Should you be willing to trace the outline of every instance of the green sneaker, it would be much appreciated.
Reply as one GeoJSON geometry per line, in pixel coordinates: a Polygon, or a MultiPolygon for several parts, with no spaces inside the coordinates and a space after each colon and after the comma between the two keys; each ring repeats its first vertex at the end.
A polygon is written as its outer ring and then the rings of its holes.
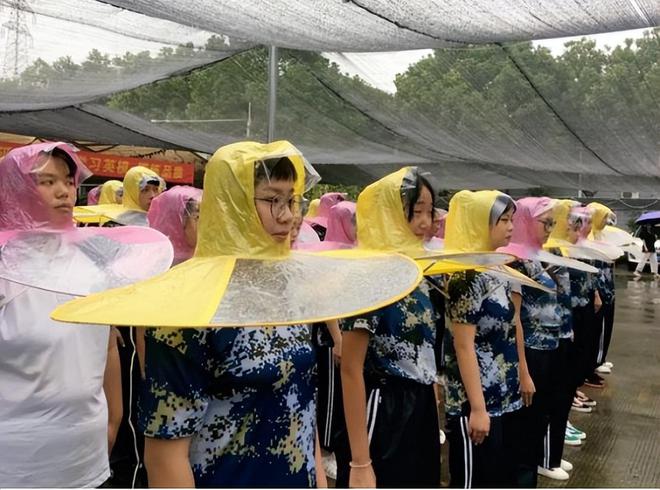
{"type": "Polygon", "coordinates": [[[572,426],[567,426],[566,433],[566,435],[572,435],[577,437],[581,440],[585,440],[587,436],[586,433],[572,426]]]}
{"type": "Polygon", "coordinates": [[[578,436],[571,433],[570,434],[567,430],[565,437],[564,442],[565,445],[572,446],[581,446],[582,442],[582,441],[578,436]]]}

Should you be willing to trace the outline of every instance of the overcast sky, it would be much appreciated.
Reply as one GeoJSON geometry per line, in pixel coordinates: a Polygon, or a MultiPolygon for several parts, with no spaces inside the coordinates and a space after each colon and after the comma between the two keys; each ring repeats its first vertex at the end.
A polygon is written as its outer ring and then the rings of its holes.
{"type": "MultiPolygon", "coordinates": [[[[326,57],[339,64],[343,72],[358,76],[373,86],[393,94],[396,90],[394,80],[397,74],[405,72],[410,65],[431,54],[432,50],[415,50],[409,51],[378,53],[325,53],[326,57]]],[[[584,37],[596,40],[597,46],[603,50],[607,46],[611,48],[624,43],[625,39],[641,37],[645,29],[632,30],[585,36],[560,38],[538,41],[533,43],[548,47],[554,55],[559,55],[565,50],[564,46],[566,42],[584,37]]]]}

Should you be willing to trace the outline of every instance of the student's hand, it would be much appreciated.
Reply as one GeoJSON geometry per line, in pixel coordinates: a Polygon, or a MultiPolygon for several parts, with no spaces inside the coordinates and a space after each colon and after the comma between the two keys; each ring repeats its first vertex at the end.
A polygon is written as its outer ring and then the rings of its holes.
{"type": "Polygon", "coordinates": [[[112,326],[110,330],[110,335],[114,338],[117,343],[118,348],[119,347],[125,347],[125,344],[122,336],[120,332],[117,327],[113,326],[112,326]]]}
{"type": "Polygon", "coordinates": [[[328,488],[328,483],[326,474],[323,465],[317,465],[316,469],[317,483],[316,487],[319,488],[328,488]]]}
{"type": "Polygon", "coordinates": [[[594,311],[597,312],[601,309],[603,303],[597,291],[595,295],[594,307],[594,311]]]}
{"type": "Polygon", "coordinates": [[[527,407],[532,404],[533,396],[535,392],[535,386],[533,381],[529,373],[527,373],[520,376],[520,391],[522,398],[523,404],[527,407]]]}
{"type": "Polygon", "coordinates": [[[372,464],[367,467],[363,468],[350,468],[349,483],[349,488],[376,488],[376,479],[372,464]]]}
{"type": "Polygon", "coordinates": [[[490,418],[488,414],[485,410],[480,410],[478,411],[471,411],[469,418],[469,425],[470,437],[476,446],[477,445],[481,444],[489,434],[490,428],[490,418]]]}
{"type": "Polygon", "coordinates": [[[333,346],[332,351],[333,359],[336,365],[339,365],[341,361],[342,351],[342,345],[341,340],[333,346]]]}

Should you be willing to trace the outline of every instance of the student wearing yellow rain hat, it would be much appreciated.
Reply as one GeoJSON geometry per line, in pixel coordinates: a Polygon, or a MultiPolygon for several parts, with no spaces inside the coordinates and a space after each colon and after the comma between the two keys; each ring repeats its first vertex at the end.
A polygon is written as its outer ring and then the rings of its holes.
{"type": "Polygon", "coordinates": [[[282,141],[265,145],[252,142],[237,143],[219,149],[208,163],[200,212],[198,239],[194,256],[153,280],[67,303],[52,313],[54,320],[161,327],[146,339],[146,388],[142,404],[141,424],[147,437],[145,455],[151,486],[270,486],[305,487],[316,485],[315,454],[315,393],[314,358],[306,324],[359,314],[392,303],[412,292],[421,279],[421,270],[411,259],[395,254],[377,254],[344,250],[315,255],[290,251],[289,235],[306,179],[303,156],[290,143],[282,141]],[[309,288],[309,283],[323,278],[323,288],[309,288]],[[202,331],[198,327],[229,327],[202,331]]]}
{"type": "MultiPolygon", "coordinates": [[[[459,488],[484,487],[517,487],[517,447],[519,440],[517,425],[518,410],[525,404],[530,404],[534,389],[525,363],[521,325],[514,320],[516,313],[509,281],[483,270],[454,273],[449,280],[447,312],[451,323],[445,344],[445,355],[447,384],[445,388],[445,406],[449,444],[450,486],[459,488]]],[[[513,230],[512,217],[516,207],[514,201],[507,195],[497,191],[461,191],[451,199],[446,220],[445,246],[452,250],[475,251],[492,251],[509,243],[513,230]]]]}
{"type": "MultiPolygon", "coordinates": [[[[141,422],[146,434],[146,462],[151,485],[177,486],[194,483],[198,486],[272,486],[307,487],[315,485],[315,379],[313,373],[314,357],[307,328],[282,327],[277,329],[184,330],[173,333],[157,331],[146,339],[146,369],[148,389],[143,400],[144,411],[141,422]]],[[[287,244],[299,198],[293,185],[301,181],[300,169],[287,157],[269,158],[266,150],[264,160],[241,166],[238,171],[254,173],[254,191],[230,192],[245,209],[224,209],[210,220],[201,220],[201,236],[219,220],[225,221],[225,232],[236,233],[243,219],[253,226],[258,219],[263,227],[256,234],[274,248],[287,244]],[[248,208],[256,209],[256,213],[247,212],[248,208]],[[251,196],[254,204],[245,201],[251,196]]],[[[214,246],[202,238],[199,250],[214,246]]],[[[206,199],[202,207],[215,206],[206,199]]],[[[275,297],[254,300],[277,301],[275,297]]]]}
{"type": "Polygon", "coordinates": [[[95,221],[110,226],[124,225],[147,226],[147,212],[153,199],[165,190],[165,182],[152,170],[142,166],[136,166],[129,169],[125,175],[122,183],[121,200],[116,199],[118,189],[116,184],[105,184],[101,194],[106,189],[105,197],[95,206],[80,206],[75,208],[74,218],[79,222],[86,223],[95,221]],[[112,188],[116,190],[114,200],[112,194],[112,188]]]}
{"type": "MultiPolygon", "coordinates": [[[[434,348],[439,318],[429,298],[429,285],[424,281],[414,292],[397,303],[371,313],[342,321],[343,337],[341,372],[348,437],[337,449],[337,487],[368,487],[434,487],[440,483],[440,445],[436,403],[433,385],[437,379],[437,373],[434,348]]],[[[413,167],[406,167],[368,186],[359,196],[357,202],[357,239],[359,248],[399,251],[423,250],[423,241],[433,222],[434,193],[428,181],[413,167]]]]}
{"type": "MultiPolygon", "coordinates": [[[[614,323],[615,301],[614,261],[596,261],[595,266],[600,269],[600,273],[596,276],[596,287],[603,306],[596,313],[595,323],[596,329],[595,344],[593,349],[594,355],[590,372],[585,383],[589,386],[600,388],[604,387],[604,379],[598,374],[610,374],[613,364],[607,361],[607,355],[611,340],[614,323]]],[[[606,240],[606,232],[612,227],[616,225],[616,215],[610,208],[594,201],[586,206],[593,211],[592,222],[592,232],[589,238],[595,240],[606,240]]]]}
{"type": "MultiPolygon", "coordinates": [[[[571,407],[578,411],[590,412],[597,403],[576,390],[584,382],[588,334],[594,315],[594,294],[592,273],[574,268],[568,268],[569,286],[568,304],[564,304],[565,294],[563,284],[558,299],[563,312],[568,307],[570,315],[563,314],[559,342],[559,359],[556,367],[558,384],[550,414],[550,425],[544,450],[544,458],[538,473],[556,479],[565,479],[567,475],[557,470],[570,471],[573,465],[562,459],[565,444],[572,445],[579,444],[583,432],[567,423],[571,407]]],[[[588,216],[580,211],[581,204],[575,200],[557,200],[552,214],[557,226],[552,231],[548,243],[556,248],[550,249],[555,253],[566,256],[584,253],[584,249],[576,251],[573,246],[577,244],[580,237],[580,231],[588,216]]]]}
{"type": "Polygon", "coordinates": [[[109,204],[122,204],[123,188],[123,182],[116,180],[107,180],[101,187],[98,199],[98,205],[109,204]]]}

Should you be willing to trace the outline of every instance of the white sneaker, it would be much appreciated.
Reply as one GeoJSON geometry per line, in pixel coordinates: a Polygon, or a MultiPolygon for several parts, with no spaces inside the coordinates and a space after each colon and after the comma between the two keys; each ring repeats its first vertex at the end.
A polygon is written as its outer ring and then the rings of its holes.
{"type": "Polygon", "coordinates": [[[337,476],[337,463],[334,454],[327,454],[322,457],[322,463],[327,477],[336,480],[337,476]]]}
{"type": "Polygon", "coordinates": [[[596,372],[600,374],[611,374],[611,368],[603,364],[595,369],[596,372]]]}
{"type": "Polygon", "coordinates": [[[538,466],[538,474],[542,476],[556,480],[568,480],[570,476],[566,471],[561,468],[556,468],[548,469],[538,466]]]}
{"type": "Polygon", "coordinates": [[[641,277],[641,273],[636,270],[633,272],[633,276],[636,277],[641,277]]]}
{"type": "Polygon", "coordinates": [[[560,463],[560,468],[563,470],[567,472],[572,471],[574,467],[573,464],[563,459],[562,459],[560,463]]]}
{"type": "Polygon", "coordinates": [[[602,364],[605,366],[606,366],[611,369],[614,367],[614,364],[611,362],[608,361],[602,364]]]}

